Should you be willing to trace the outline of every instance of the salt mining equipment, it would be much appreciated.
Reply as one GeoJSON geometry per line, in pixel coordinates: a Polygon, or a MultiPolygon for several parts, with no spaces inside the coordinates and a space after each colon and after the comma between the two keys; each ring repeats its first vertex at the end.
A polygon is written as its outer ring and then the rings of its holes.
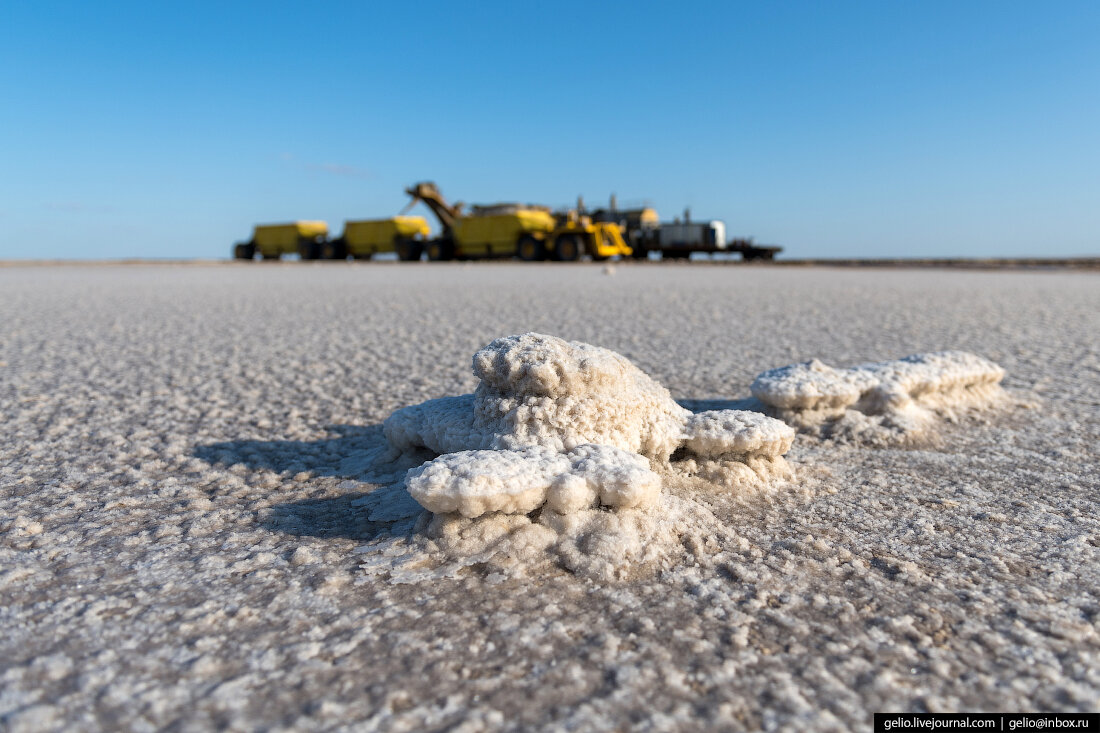
{"type": "Polygon", "coordinates": [[[624,240],[619,225],[609,222],[595,222],[578,209],[554,213],[547,207],[510,203],[471,207],[470,212],[464,215],[462,204],[448,204],[433,182],[421,182],[405,190],[412,197],[409,206],[421,201],[435,214],[443,230],[440,236],[425,243],[429,260],[474,259],[517,256],[526,261],[552,260],[576,261],[586,254],[598,261],[615,255],[630,256],[631,250],[624,240]]]}
{"type": "Polygon", "coordinates": [[[327,223],[320,221],[299,221],[287,224],[256,225],[251,241],[235,244],[234,258],[252,260],[258,252],[265,259],[278,259],[281,255],[297,253],[304,260],[329,259],[344,259],[351,256],[357,259],[369,259],[373,254],[396,252],[401,260],[420,260],[424,241],[431,229],[423,217],[398,216],[385,219],[346,221],[343,233],[338,237],[330,240],[326,238],[328,232],[327,223]]]}
{"type": "Polygon", "coordinates": [[[552,211],[549,207],[515,203],[470,206],[466,212],[462,203],[449,204],[433,182],[421,182],[404,190],[412,198],[404,210],[423,202],[440,222],[441,234],[431,239],[429,225],[423,217],[402,215],[379,219],[346,221],[341,236],[328,240],[326,223],[317,220],[256,226],[251,240],[235,245],[234,258],[252,260],[258,253],[265,259],[276,259],[285,254],[298,253],[303,260],[356,258],[368,259],[375,254],[395,253],[401,261],[418,261],[425,252],[429,260],[517,258],[527,261],[575,261],[587,256],[597,261],[616,256],[645,259],[654,251],[669,259],[686,259],[693,253],[740,253],[744,260],[772,260],[781,247],[755,245],[751,239],[726,240],[725,225],[719,220],[692,222],[687,209],[682,220],[662,223],[652,207],[619,210],[613,195],[608,208],[589,212],[580,197],[575,208],[552,211]]]}
{"type": "Polygon", "coordinates": [[[342,235],[326,243],[323,249],[323,258],[342,260],[350,256],[356,259],[369,259],[373,254],[396,253],[401,261],[412,261],[420,259],[424,244],[430,232],[429,223],[421,216],[398,216],[385,219],[346,221],[342,235]]]}
{"type": "Polygon", "coordinates": [[[325,242],[328,232],[327,224],[322,221],[302,220],[284,224],[258,225],[254,227],[253,235],[250,241],[237,243],[234,248],[234,258],[252,260],[258,252],[264,259],[278,259],[281,255],[297,253],[304,260],[318,259],[322,253],[322,246],[325,242]]]}
{"type": "Polygon", "coordinates": [[[660,252],[664,259],[687,259],[694,252],[710,254],[721,253],[740,253],[744,261],[757,260],[771,260],[783,248],[769,245],[758,245],[750,238],[737,238],[727,242],[724,222],[718,219],[693,223],[689,209],[685,209],[683,220],[678,218],[671,222],[660,222],[657,212],[651,207],[618,209],[616,198],[612,195],[608,208],[595,210],[591,217],[597,221],[615,222],[619,224],[635,258],[644,259],[652,252],[660,252]]]}

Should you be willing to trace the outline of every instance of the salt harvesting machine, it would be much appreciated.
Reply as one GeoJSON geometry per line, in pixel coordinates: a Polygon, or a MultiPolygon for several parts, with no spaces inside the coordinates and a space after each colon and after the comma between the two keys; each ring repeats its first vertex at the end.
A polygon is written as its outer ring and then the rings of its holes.
{"type": "Polygon", "coordinates": [[[393,253],[402,261],[463,259],[518,258],[525,261],[576,261],[586,256],[598,261],[617,256],[643,259],[656,252],[669,259],[687,258],[693,253],[740,253],[744,260],[772,260],[781,247],[757,245],[750,239],[726,240],[724,223],[717,220],[693,222],[686,210],[683,219],[662,223],[653,208],[619,209],[613,195],[608,207],[589,212],[580,198],[575,208],[552,211],[550,207],[513,203],[465,206],[447,203],[434,182],[420,182],[404,190],[411,198],[405,212],[418,202],[424,204],[440,223],[440,233],[433,237],[425,217],[400,215],[382,219],[346,221],[341,235],[330,238],[326,222],[305,220],[282,224],[256,225],[251,240],[235,244],[233,252],[235,259],[277,259],[286,254],[298,254],[302,260],[370,259],[375,254],[393,253]]]}

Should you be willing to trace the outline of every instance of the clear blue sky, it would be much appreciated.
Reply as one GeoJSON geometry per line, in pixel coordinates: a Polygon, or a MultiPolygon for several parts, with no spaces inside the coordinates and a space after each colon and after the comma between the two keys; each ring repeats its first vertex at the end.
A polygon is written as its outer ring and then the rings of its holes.
{"type": "Polygon", "coordinates": [[[434,179],[449,198],[472,202],[514,200],[566,205],[579,194],[598,204],[614,191],[621,201],[648,200],[668,220],[689,204],[697,218],[724,218],[729,233],[784,245],[788,256],[1100,255],[1100,3],[1093,2],[463,3],[141,3],[14,1],[0,9],[0,258],[222,257],[257,222],[319,217],[338,230],[343,220],[393,215],[407,202],[401,188],[417,180],[434,179]]]}

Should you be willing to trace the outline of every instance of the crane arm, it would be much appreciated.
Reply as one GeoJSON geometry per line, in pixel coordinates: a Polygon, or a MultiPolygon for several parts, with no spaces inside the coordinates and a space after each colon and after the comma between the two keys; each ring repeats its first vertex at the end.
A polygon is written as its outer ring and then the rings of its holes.
{"type": "Polygon", "coordinates": [[[413,203],[420,201],[424,203],[438,219],[445,233],[449,234],[457,220],[461,215],[461,205],[449,205],[443,197],[434,183],[430,182],[420,182],[404,191],[413,198],[413,203]]]}

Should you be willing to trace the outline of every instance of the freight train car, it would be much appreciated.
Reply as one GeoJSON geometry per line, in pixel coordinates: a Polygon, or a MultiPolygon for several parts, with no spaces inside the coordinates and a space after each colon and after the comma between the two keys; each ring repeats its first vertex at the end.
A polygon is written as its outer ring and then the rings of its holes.
{"type": "Polygon", "coordinates": [[[303,260],[318,259],[322,254],[322,247],[326,240],[328,228],[324,221],[301,220],[284,224],[255,225],[252,237],[248,242],[237,243],[234,248],[234,257],[238,259],[251,260],[259,253],[263,259],[279,259],[282,255],[298,253],[303,260]]]}
{"type": "Polygon", "coordinates": [[[384,219],[346,221],[342,235],[324,244],[324,258],[342,260],[350,256],[356,259],[368,259],[375,254],[396,253],[401,260],[411,261],[420,259],[424,243],[430,231],[428,223],[422,216],[397,216],[384,219]]]}

